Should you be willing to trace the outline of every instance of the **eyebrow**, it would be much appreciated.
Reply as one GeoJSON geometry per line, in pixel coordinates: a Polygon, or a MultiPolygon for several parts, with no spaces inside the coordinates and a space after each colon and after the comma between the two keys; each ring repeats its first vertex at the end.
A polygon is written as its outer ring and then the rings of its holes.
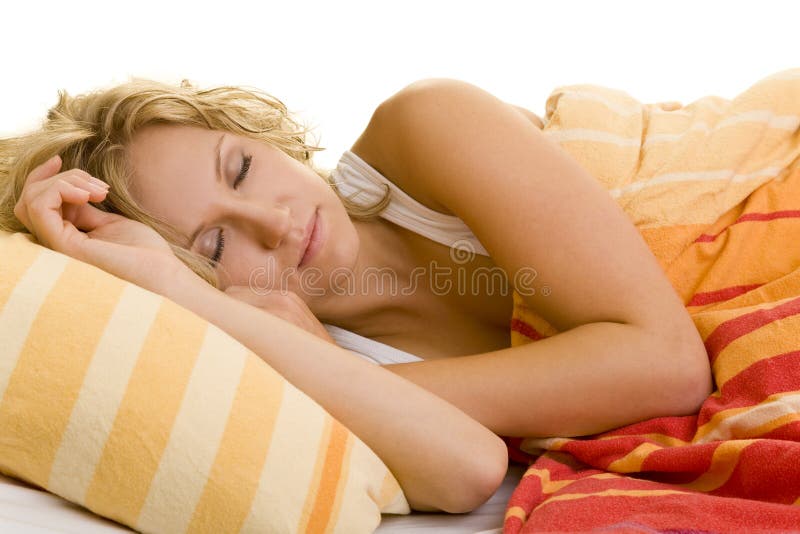
{"type": "MultiPolygon", "coordinates": [[[[221,154],[221,147],[226,134],[223,133],[218,140],[215,146],[215,165],[216,179],[218,183],[222,181],[221,154]]],[[[194,244],[194,242],[198,235],[205,225],[204,221],[194,230],[189,239],[189,243],[187,248],[191,248],[194,244]]]]}

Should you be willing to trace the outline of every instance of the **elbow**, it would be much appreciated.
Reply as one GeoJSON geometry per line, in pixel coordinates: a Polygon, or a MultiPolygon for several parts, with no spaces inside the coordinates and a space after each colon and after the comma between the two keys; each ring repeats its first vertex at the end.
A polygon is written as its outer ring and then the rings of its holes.
{"type": "Polygon", "coordinates": [[[667,359],[671,364],[671,369],[669,383],[662,381],[671,415],[690,415],[698,413],[703,403],[713,391],[713,379],[710,365],[705,347],[699,334],[695,331],[691,342],[679,344],[678,348],[667,354],[667,359]]]}
{"type": "Polygon", "coordinates": [[[441,511],[451,513],[467,513],[473,511],[490,499],[500,486],[504,479],[508,468],[508,455],[505,441],[493,434],[493,440],[485,454],[464,460],[465,468],[459,475],[452,490],[448,492],[440,506],[441,511]]]}

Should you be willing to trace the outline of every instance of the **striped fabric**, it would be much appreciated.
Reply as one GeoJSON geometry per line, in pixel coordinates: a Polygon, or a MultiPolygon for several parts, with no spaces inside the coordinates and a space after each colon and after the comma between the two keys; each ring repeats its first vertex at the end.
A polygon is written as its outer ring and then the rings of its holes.
{"type": "Polygon", "coordinates": [[[398,484],[381,460],[359,439],[237,341],[175,303],[86,264],[37,245],[28,234],[0,234],[0,471],[51,491],[94,512],[143,532],[163,533],[202,532],[349,533],[372,532],[380,522],[380,512],[406,513],[410,510],[398,484]]]}
{"type": "MultiPolygon", "coordinates": [[[[548,99],[546,132],[598,179],[630,217],[658,259],[705,340],[716,388],[696,416],[657,418],[584,439],[561,438],[512,440],[516,456],[533,462],[509,501],[504,526],[504,533],[602,531],[669,532],[797,532],[800,528],[800,172],[800,69],[792,69],[763,79],[732,100],[709,96],[684,107],[678,103],[643,105],[624,92],[586,84],[558,88],[548,99]]],[[[511,343],[514,347],[558,333],[515,295],[511,343]]]]}

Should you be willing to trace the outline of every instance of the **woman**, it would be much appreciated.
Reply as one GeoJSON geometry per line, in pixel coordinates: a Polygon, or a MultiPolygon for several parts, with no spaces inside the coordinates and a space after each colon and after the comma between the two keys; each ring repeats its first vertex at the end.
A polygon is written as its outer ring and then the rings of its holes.
{"type": "Polygon", "coordinates": [[[710,392],[710,372],[702,340],[682,304],[633,224],[596,181],[543,133],[538,118],[462,81],[434,79],[411,84],[381,104],[350,152],[421,205],[463,220],[490,256],[462,259],[446,246],[374,215],[392,200],[388,196],[370,211],[337,191],[329,175],[314,168],[301,133],[281,102],[259,92],[227,87],[203,91],[184,84],[179,88],[142,80],[74,99],[63,93],[41,131],[2,142],[2,228],[33,233],[40,242],[173,299],[231,334],[318,402],[376,451],[397,477],[413,509],[467,512],[486,500],[501,481],[508,462],[500,436],[587,435],[651,417],[693,413],[710,392]],[[436,268],[449,282],[483,268],[500,269],[525,302],[562,333],[525,346],[509,348],[510,293],[443,285],[418,270],[436,268]],[[423,361],[376,367],[333,345],[322,321],[423,357],[423,361]],[[385,268],[405,291],[400,295],[370,287],[369,272],[385,268]]]}

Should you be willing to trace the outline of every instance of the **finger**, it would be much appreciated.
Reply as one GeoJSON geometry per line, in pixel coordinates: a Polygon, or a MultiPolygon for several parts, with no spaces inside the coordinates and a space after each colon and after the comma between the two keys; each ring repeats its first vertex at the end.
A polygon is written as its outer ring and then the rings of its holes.
{"type": "Polygon", "coordinates": [[[75,238],[75,228],[69,223],[65,223],[62,217],[61,208],[65,202],[80,203],[87,203],[91,193],[66,181],[59,179],[55,184],[43,192],[29,203],[27,207],[27,216],[30,224],[29,228],[39,242],[49,248],[65,253],[69,247],[68,239],[75,238]],[[71,229],[73,234],[69,236],[71,229]]]}
{"type": "Polygon", "coordinates": [[[28,175],[26,179],[26,184],[39,181],[52,176],[58,173],[62,165],[62,161],[59,155],[55,155],[38,166],[33,169],[28,175]]]}
{"type": "Polygon", "coordinates": [[[88,203],[77,205],[67,205],[68,213],[65,211],[64,219],[69,221],[78,229],[87,233],[105,225],[126,218],[117,214],[104,211],[88,203]]]}
{"type": "Polygon", "coordinates": [[[94,178],[83,171],[75,169],[45,179],[41,178],[37,181],[30,183],[31,177],[35,178],[33,171],[29,177],[22,194],[14,209],[15,216],[27,227],[32,230],[29,225],[30,218],[28,214],[29,210],[28,206],[40,195],[59,181],[64,181],[89,192],[89,201],[99,202],[104,199],[108,191],[108,186],[101,181],[94,178]]]}

